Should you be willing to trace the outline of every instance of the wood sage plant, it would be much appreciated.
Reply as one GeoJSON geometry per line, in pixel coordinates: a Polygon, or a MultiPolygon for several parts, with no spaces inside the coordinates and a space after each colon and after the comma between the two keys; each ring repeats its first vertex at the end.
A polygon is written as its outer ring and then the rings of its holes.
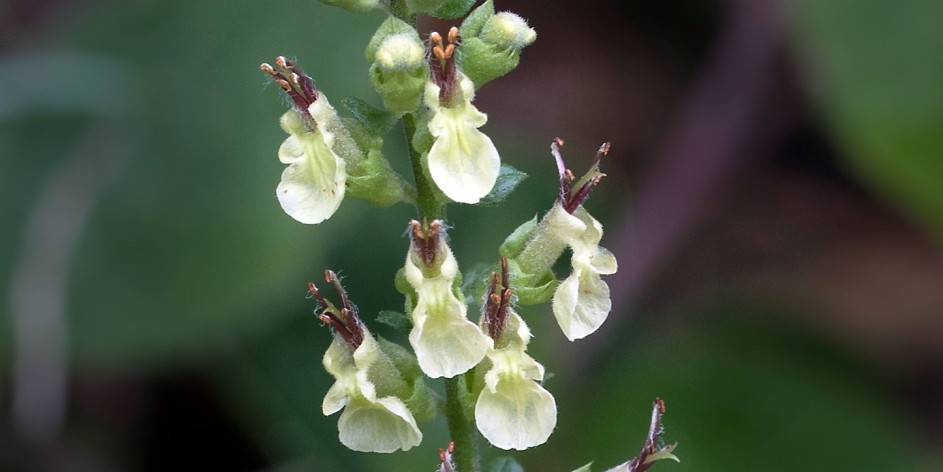
{"type": "MultiPolygon", "coordinates": [[[[479,437],[501,450],[523,450],[546,443],[558,423],[555,397],[543,385],[545,368],[526,352],[532,334],[516,307],[548,303],[564,335],[573,342],[594,333],[605,321],[611,309],[609,287],[601,277],[617,272],[616,256],[600,245],[603,227],[583,205],[604,176],[599,166],[611,147],[604,143],[579,177],[564,163],[559,137],[551,142],[549,164],[557,167],[559,195],[542,216],[523,223],[497,248],[493,269],[466,287],[481,287],[479,293],[462,293],[460,266],[449,246],[449,237],[461,237],[461,222],[455,222],[451,236],[443,220],[447,204],[495,204],[505,199],[526,175],[503,162],[494,142],[480,130],[488,117],[474,105],[475,91],[517,67],[522,51],[538,37],[523,18],[511,12],[496,12],[491,0],[472,10],[475,0],[321,0],[354,12],[381,9],[389,15],[366,46],[369,78],[384,105],[381,110],[355,98],[342,101],[353,117],[342,117],[296,61],[278,55],[274,66],[266,63],[260,67],[286,94],[291,107],[280,119],[287,136],[277,154],[286,166],[276,189],[277,200],[287,215],[303,224],[322,224],[338,211],[346,197],[361,198],[383,208],[403,201],[417,206],[417,218],[407,223],[408,244],[404,265],[392,283],[405,297],[405,313],[385,321],[408,331],[409,349],[373,335],[334,272],[325,271],[326,282],[336,290],[339,303],[331,302],[314,282],[307,285],[311,296],[317,301],[316,315],[330,329],[333,339],[323,358],[324,369],[337,380],[323,398],[323,414],[338,413],[339,442],[352,450],[377,453],[404,451],[424,444],[420,425],[444,413],[451,437],[439,454],[439,471],[480,472],[479,437]],[[397,174],[381,151],[383,139],[399,122],[405,132],[413,176],[408,180],[397,174]],[[422,37],[416,28],[418,14],[463,21],[443,35],[434,31],[422,37]],[[551,267],[570,249],[570,273],[560,281],[551,267]],[[482,301],[477,323],[468,315],[469,299],[482,301]],[[428,382],[444,378],[444,399],[428,382]]],[[[640,454],[609,471],[619,472],[646,471],[657,459],[677,459],[662,439],[663,401],[655,399],[649,435],[640,454]]]]}

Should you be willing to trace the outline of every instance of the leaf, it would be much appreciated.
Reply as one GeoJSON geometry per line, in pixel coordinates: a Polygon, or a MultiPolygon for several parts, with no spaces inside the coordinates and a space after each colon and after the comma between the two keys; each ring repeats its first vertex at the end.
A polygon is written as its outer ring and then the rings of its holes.
{"type": "Polygon", "coordinates": [[[802,76],[812,79],[809,84],[824,113],[829,127],[858,178],[871,186],[915,220],[935,230],[938,236],[943,237],[943,161],[940,157],[943,150],[943,87],[943,37],[939,29],[939,19],[943,17],[943,3],[918,0],[867,2],[866,8],[857,0],[804,0],[794,3],[795,33],[804,61],[811,72],[802,76]]]}
{"type": "Polygon", "coordinates": [[[356,120],[362,124],[371,134],[382,135],[389,131],[396,123],[398,119],[396,115],[386,110],[378,108],[356,97],[347,97],[342,100],[343,105],[352,113],[356,120]]]}
{"type": "Polygon", "coordinates": [[[591,462],[579,468],[574,470],[573,472],[591,472],[591,468],[592,462],[591,462]]]}
{"type": "Polygon", "coordinates": [[[467,13],[477,0],[447,0],[431,15],[438,18],[447,19],[458,18],[463,16],[467,13]]]}
{"type": "Polygon", "coordinates": [[[486,469],[487,472],[524,472],[523,468],[514,458],[507,456],[502,456],[491,461],[486,469]]]}
{"type": "Polygon", "coordinates": [[[479,204],[487,206],[493,206],[498,204],[505,200],[518,186],[521,182],[527,178],[527,174],[507,164],[502,164],[500,170],[496,183],[490,193],[480,200],[479,204]]]}
{"type": "Polygon", "coordinates": [[[494,16],[495,12],[494,6],[492,0],[488,0],[481,5],[469,14],[467,18],[462,23],[460,29],[461,36],[466,39],[478,36],[489,19],[494,16]]]}
{"type": "Polygon", "coordinates": [[[391,310],[383,310],[385,311],[380,311],[376,318],[377,322],[387,325],[401,332],[407,333],[412,329],[412,324],[409,318],[404,314],[400,312],[391,310]]]}

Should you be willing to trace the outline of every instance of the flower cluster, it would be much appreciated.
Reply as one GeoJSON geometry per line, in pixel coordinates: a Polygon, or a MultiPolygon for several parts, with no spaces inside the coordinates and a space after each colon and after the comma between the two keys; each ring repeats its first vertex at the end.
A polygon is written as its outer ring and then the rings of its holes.
{"type": "MultiPolygon", "coordinates": [[[[601,246],[602,225],[582,206],[601,179],[600,161],[609,151],[609,143],[602,145],[584,176],[577,178],[563,161],[559,137],[550,146],[559,174],[559,197],[539,221],[536,217],[517,228],[498,249],[498,262],[487,275],[461,272],[442,218],[446,204],[499,204],[526,175],[503,162],[493,141],[481,131],[488,118],[472,103],[478,88],[516,68],[523,49],[536,40],[536,33],[518,14],[496,11],[491,0],[470,11],[472,0],[321,0],[351,11],[384,10],[389,14],[365,47],[370,82],[384,105],[381,110],[358,98],[342,101],[353,117],[341,117],[315,83],[295,62],[282,56],[260,68],[284,91],[291,108],[281,117],[281,126],[288,135],[278,151],[279,160],[286,165],[276,189],[277,200],[287,215],[304,224],[320,224],[336,213],[345,197],[361,198],[382,207],[404,202],[416,204],[420,217],[409,222],[407,255],[394,285],[405,296],[404,313],[387,312],[384,321],[402,331],[409,347],[372,335],[334,272],[325,271],[325,280],[336,288],[341,303],[332,304],[312,282],[307,289],[318,305],[315,315],[331,329],[332,339],[323,359],[324,368],[336,379],[323,399],[322,412],[328,416],[343,410],[338,421],[339,442],[356,451],[386,453],[416,447],[424,437],[418,425],[445,410],[455,442],[440,451],[439,471],[475,470],[473,452],[478,433],[497,449],[522,450],[546,443],[557,425],[557,401],[544,385],[545,368],[526,351],[533,335],[522,315],[524,305],[549,304],[564,336],[574,342],[598,330],[611,311],[609,288],[601,276],[617,272],[616,256],[601,246]],[[400,120],[406,133],[413,185],[396,173],[382,152],[383,137],[400,120]],[[466,19],[443,35],[432,31],[425,43],[411,22],[417,14],[466,19]],[[559,278],[552,268],[569,251],[570,274],[559,278]],[[444,379],[446,399],[425,385],[425,379],[444,379]],[[477,323],[468,316],[480,313],[477,323]]],[[[671,449],[648,445],[642,461],[670,456],[671,449]]]]}

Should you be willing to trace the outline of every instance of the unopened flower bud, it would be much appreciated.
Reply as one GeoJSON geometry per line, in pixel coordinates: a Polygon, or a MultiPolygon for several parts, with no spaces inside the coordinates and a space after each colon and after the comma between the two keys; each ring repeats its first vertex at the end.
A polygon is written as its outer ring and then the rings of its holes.
{"type": "Polygon", "coordinates": [[[367,59],[373,63],[369,71],[371,83],[383,100],[385,107],[392,111],[402,113],[413,111],[419,106],[426,79],[428,69],[424,59],[425,49],[415,29],[410,25],[394,17],[391,17],[380,26],[368,45],[366,53],[367,59]]]}
{"type": "Polygon", "coordinates": [[[376,55],[376,65],[385,73],[389,73],[409,71],[413,71],[418,68],[422,67],[423,63],[425,50],[418,38],[407,33],[399,33],[385,38],[378,49],[376,55]]]}
{"type": "Polygon", "coordinates": [[[535,41],[536,33],[519,15],[509,12],[495,13],[492,0],[488,0],[468,15],[461,28],[461,33],[463,40],[459,55],[462,68],[465,73],[474,83],[476,88],[480,88],[484,83],[506,74],[518,66],[522,49],[535,41]]]}
{"type": "Polygon", "coordinates": [[[500,12],[491,17],[486,23],[481,33],[480,37],[484,42],[493,46],[499,50],[505,50],[510,49],[518,51],[531,44],[536,40],[536,31],[528,26],[527,22],[523,18],[516,14],[511,12],[500,12]]]}

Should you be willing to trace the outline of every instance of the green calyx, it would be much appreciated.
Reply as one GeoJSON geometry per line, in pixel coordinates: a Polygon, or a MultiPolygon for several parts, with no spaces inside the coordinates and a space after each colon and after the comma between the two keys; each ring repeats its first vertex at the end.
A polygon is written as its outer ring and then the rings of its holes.
{"type": "Polygon", "coordinates": [[[554,291],[559,284],[551,269],[552,265],[562,254],[566,245],[555,233],[546,220],[538,221],[537,216],[522,224],[511,233],[500,246],[499,253],[508,259],[509,276],[519,304],[532,305],[548,301],[553,295],[554,291]]]}
{"type": "Polygon", "coordinates": [[[380,393],[380,382],[384,382],[385,386],[395,387],[395,390],[385,392],[403,400],[407,407],[418,422],[426,422],[435,418],[437,411],[437,402],[436,395],[424,382],[423,375],[415,356],[405,348],[398,344],[378,336],[377,340],[383,355],[383,363],[368,373],[380,393]],[[385,372],[379,372],[380,367],[388,370],[385,372]],[[389,382],[390,378],[396,380],[389,382]]]}
{"type": "Polygon", "coordinates": [[[404,200],[406,184],[402,177],[393,170],[382,152],[382,139],[369,133],[362,123],[345,118],[344,123],[349,135],[361,151],[361,158],[356,160],[348,160],[347,195],[351,197],[363,199],[374,205],[381,207],[387,207],[404,200]]]}

